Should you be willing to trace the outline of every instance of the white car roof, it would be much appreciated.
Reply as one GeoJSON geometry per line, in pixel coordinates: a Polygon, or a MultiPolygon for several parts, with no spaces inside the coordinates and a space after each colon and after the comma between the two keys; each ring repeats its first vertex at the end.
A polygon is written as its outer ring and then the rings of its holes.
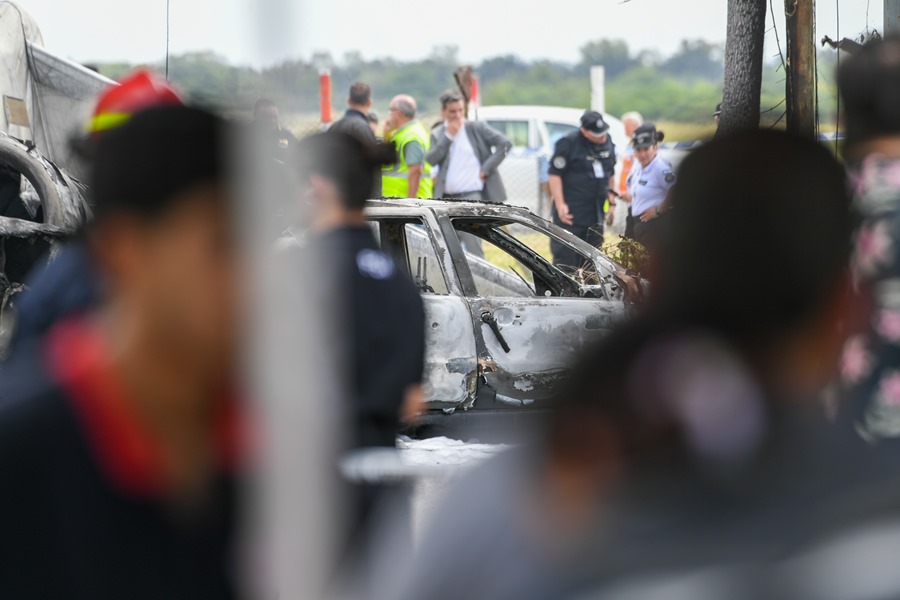
{"type": "MultiPolygon", "coordinates": [[[[480,120],[484,119],[509,118],[532,118],[580,125],[580,119],[585,110],[576,108],[534,105],[496,105],[492,106],[483,106],[476,109],[476,118],[480,120]]],[[[608,113],[603,112],[604,119],[611,124],[621,124],[621,120],[608,113]]]]}
{"type": "MultiPolygon", "coordinates": [[[[576,127],[580,127],[580,120],[585,110],[576,108],[534,105],[512,105],[508,106],[497,105],[479,107],[476,111],[475,120],[530,119],[569,124],[576,127]]],[[[628,139],[625,135],[624,126],[620,119],[604,112],[603,116],[605,121],[610,125],[610,132],[616,145],[621,148],[628,144],[628,139]]]]}

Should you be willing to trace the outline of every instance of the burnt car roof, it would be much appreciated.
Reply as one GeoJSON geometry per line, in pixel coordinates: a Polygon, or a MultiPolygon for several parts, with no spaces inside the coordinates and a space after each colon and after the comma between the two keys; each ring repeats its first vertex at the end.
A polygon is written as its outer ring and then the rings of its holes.
{"type": "Polygon", "coordinates": [[[512,205],[483,201],[448,199],[372,199],[367,202],[367,208],[383,208],[387,207],[404,208],[426,208],[442,212],[482,214],[486,212],[501,212],[506,213],[515,212],[537,218],[528,208],[512,205]]]}

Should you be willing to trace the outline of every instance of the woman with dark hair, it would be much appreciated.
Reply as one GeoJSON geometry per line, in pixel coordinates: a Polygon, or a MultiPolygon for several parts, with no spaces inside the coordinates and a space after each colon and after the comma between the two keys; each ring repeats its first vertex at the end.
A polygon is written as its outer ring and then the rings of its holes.
{"type": "Polygon", "coordinates": [[[636,128],[631,144],[634,148],[634,156],[638,163],[638,168],[632,171],[628,181],[628,190],[624,196],[625,202],[632,202],[633,228],[631,233],[633,238],[648,248],[653,248],[658,240],[661,221],[659,220],[671,206],[669,194],[676,181],[675,173],[671,164],[659,155],[659,144],[664,138],[664,133],[656,129],[655,125],[648,123],[636,128]]]}

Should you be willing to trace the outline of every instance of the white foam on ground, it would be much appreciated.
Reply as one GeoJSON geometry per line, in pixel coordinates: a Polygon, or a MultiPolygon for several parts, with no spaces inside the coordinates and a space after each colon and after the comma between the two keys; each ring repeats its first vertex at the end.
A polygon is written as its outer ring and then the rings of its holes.
{"type": "Polygon", "coordinates": [[[415,440],[405,436],[400,436],[397,441],[397,447],[404,462],[411,465],[423,466],[444,467],[461,467],[474,465],[511,447],[501,444],[487,444],[476,442],[469,442],[443,437],[415,440]]]}

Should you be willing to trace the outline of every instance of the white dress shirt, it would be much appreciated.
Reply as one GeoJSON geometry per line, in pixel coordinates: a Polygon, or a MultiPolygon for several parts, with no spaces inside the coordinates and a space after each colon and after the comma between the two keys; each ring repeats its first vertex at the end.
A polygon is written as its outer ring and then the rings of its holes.
{"type": "Polygon", "coordinates": [[[452,140],[446,167],[447,171],[445,183],[445,191],[449,194],[458,194],[483,190],[484,184],[480,177],[481,165],[468,136],[465,129],[465,122],[452,140]]]}

